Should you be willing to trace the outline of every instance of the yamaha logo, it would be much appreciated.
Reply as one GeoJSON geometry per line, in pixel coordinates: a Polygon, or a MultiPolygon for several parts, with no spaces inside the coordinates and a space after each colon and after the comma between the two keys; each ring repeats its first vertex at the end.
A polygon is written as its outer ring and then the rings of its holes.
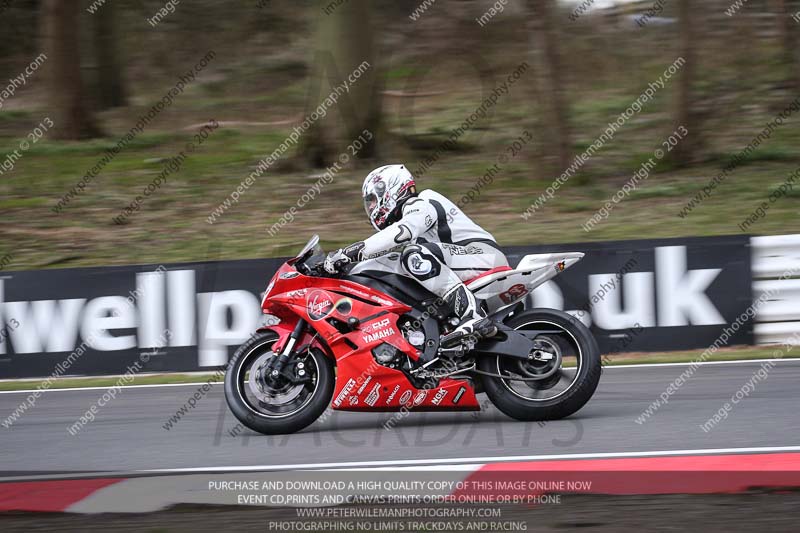
{"type": "Polygon", "coordinates": [[[365,335],[363,338],[364,342],[368,343],[377,340],[379,340],[393,335],[397,332],[392,328],[390,327],[385,330],[370,334],[365,335]]]}

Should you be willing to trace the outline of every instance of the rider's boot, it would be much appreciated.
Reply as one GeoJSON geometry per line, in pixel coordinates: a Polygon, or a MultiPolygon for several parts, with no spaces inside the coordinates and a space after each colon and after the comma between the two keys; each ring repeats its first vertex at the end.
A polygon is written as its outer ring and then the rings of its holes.
{"type": "Polygon", "coordinates": [[[456,328],[441,339],[441,347],[451,347],[456,345],[467,337],[472,336],[474,343],[483,338],[494,336],[497,332],[497,328],[490,318],[488,319],[483,311],[477,304],[474,294],[466,288],[465,284],[461,283],[443,295],[443,299],[450,308],[455,316],[459,317],[460,322],[456,328]]]}

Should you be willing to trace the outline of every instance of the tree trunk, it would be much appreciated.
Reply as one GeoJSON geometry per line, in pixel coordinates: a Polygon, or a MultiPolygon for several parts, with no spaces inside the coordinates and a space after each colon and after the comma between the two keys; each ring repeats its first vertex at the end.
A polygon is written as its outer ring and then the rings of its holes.
{"type": "Polygon", "coordinates": [[[72,140],[96,137],[101,134],[85,105],[83,88],[80,69],[80,57],[78,33],[78,18],[80,5],[78,0],[43,0],[41,11],[41,24],[44,48],[47,58],[45,66],[47,70],[46,79],[49,104],[54,124],[53,138],[72,140]]]}
{"type": "Polygon", "coordinates": [[[672,152],[675,163],[680,166],[685,166],[691,163],[695,157],[698,144],[701,137],[698,120],[693,108],[693,85],[695,74],[696,50],[696,40],[695,27],[692,17],[692,0],[678,0],[678,10],[680,38],[680,55],[686,61],[681,69],[677,90],[675,117],[675,128],[683,126],[688,130],[688,135],[675,148],[672,152]]]}
{"type": "Polygon", "coordinates": [[[568,106],[559,43],[561,37],[558,27],[558,5],[556,0],[531,0],[530,5],[534,20],[540,51],[541,63],[543,104],[549,108],[549,134],[553,147],[552,151],[556,154],[559,167],[559,175],[572,163],[571,134],[568,113],[568,106]]]}
{"type": "Polygon", "coordinates": [[[798,22],[793,17],[800,9],[800,3],[792,0],[772,0],[774,1],[778,24],[778,34],[781,42],[782,52],[782,59],[788,74],[788,80],[795,91],[800,91],[800,50],[798,50],[798,40],[797,35],[798,27],[798,22]]]}
{"type": "Polygon", "coordinates": [[[116,3],[112,1],[107,3],[93,15],[93,40],[97,64],[96,75],[96,99],[99,110],[126,105],[126,97],[123,73],[123,65],[118,38],[118,32],[119,28],[116,3]]]}
{"type": "Polygon", "coordinates": [[[315,56],[305,116],[305,120],[336,91],[340,93],[335,104],[326,106],[326,116],[315,121],[304,135],[300,153],[305,161],[316,167],[328,166],[339,158],[340,154],[347,153],[348,158],[354,154],[345,152],[346,147],[361,135],[363,139],[368,139],[355,155],[358,159],[376,157],[382,119],[381,83],[378,75],[376,29],[371,19],[372,3],[368,0],[350,0],[327,14],[323,11],[328,2],[323,1],[316,4],[319,9],[315,56]],[[349,90],[343,91],[344,83],[349,84],[349,90]],[[348,78],[360,69],[361,73],[348,78]],[[362,135],[365,129],[370,134],[362,135]]]}

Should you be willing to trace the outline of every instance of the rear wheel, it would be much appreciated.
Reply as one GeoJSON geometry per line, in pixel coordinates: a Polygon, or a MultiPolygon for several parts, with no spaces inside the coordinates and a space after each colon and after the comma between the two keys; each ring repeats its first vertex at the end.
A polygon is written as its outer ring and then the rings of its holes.
{"type": "Polygon", "coordinates": [[[553,420],[566,417],[576,412],[588,402],[597,388],[602,370],[599,347],[591,333],[579,320],[564,312],[551,309],[536,309],[523,312],[507,321],[507,325],[516,330],[547,331],[534,339],[535,350],[529,360],[497,356],[486,356],[479,359],[478,370],[508,378],[481,376],[487,397],[506,415],[521,421],[553,420]]]}
{"type": "Polygon", "coordinates": [[[282,377],[273,385],[268,385],[263,373],[269,361],[277,355],[271,350],[278,337],[276,333],[269,331],[255,336],[238,348],[230,362],[225,378],[225,396],[230,409],[239,421],[250,429],[265,434],[283,434],[296,432],[311,424],[325,411],[332,397],[335,379],[333,363],[322,351],[313,348],[304,353],[295,355],[287,367],[287,372],[304,381],[294,383],[282,377]]]}

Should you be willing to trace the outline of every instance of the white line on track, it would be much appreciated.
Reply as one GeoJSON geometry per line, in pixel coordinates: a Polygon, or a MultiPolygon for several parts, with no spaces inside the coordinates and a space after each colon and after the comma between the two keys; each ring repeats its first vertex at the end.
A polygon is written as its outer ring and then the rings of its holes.
{"type": "Polygon", "coordinates": [[[695,364],[699,366],[725,365],[730,364],[744,364],[770,362],[800,362],[800,358],[774,358],[772,359],[760,359],[742,360],[720,361],[692,362],[668,363],[660,363],[617,365],[606,365],[603,369],[612,370],[610,369],[641,368],[670,367],[689,366],[695,364]]]}
{"type": "MultiPolygon", "coordinates": [[[[91,387],[54,388],[41,390],[37,389],[31,389],[8,391],[0,391],[0,394],[7,394],[41,392],[41,393],[48,392],[88,391],[97,390],[107,390],[113,386],[95,386],[91,387]]],[[[164,384],[130,385],[123,385],[121,389],[136,389],[149,388],[172,387],[180,387],[191,386],[200,387],[207,382],[196,382],[192,383],[164,384]]],[[[222,382],[215,382],[211,384],[222,384],[222,382]]]]}
{"type": "Polygon", "coordinates": [[[674,450],[634,452],[590,453],[572,454],[489,457],[455,458],[385,461],[374,461],[283,465],[202,467],[190,468],[160,469],[136,471],[140,474],[200,473],[301,470],[366,468],[428,466],[433,467],[447,465],[477,465],[491,463],[518,462],[555,460],[574,460],[587,459],[686,456],[697,455],[717,455],[761,453],[800,452],[800,446],[777,447],[726,448],[714,449],[674,450]]]}
{"type": "MultiPolygon", "coordinates": [[[[620,365],[608,365],[603,368],[607,370],[648,368],[673,367],[689,366],[695,363],[699,366],[737,364],[751,364],[767,362],[791,362],[800,363],[800,358],[788,358],[784,359],[763,359],[722,361],[667,363],[638,364],[620,365]]],[[[48,392],[86,391],[97,390],[107,390],[113,386],[103,386],[97,387],[93,387],[53,388],[44,390],[34,389],[30,389],[7,391],[0,391],[0,394],[19,394],[37,392],[43,393],[48,392]]],[[[207,382],[203,382],[168,384],[130,385],[121,387],[125,389],[149,388],[172,387],[201,386],[207,382]]],[[[223,382],[213,382],[220,384],[223,382]]]]}
{"type": "Polygon", "coordinates": [[[486,464],[564,460],[609,459],[661,457],[730,455],[743,454],[765,454],[787,452],[800,452],[800,446],[783,446],[781,447],[757,447],[650,451],[540,455],[493,457],[450,458],[409,460],[290,464],[286,465],[220,466],[141,470],[122,472],[111,471],[46,475],[48,474],[37,474],[30,476],[17,476],[0,478],[0,482],[42,479],[75,479],[80,478],[157,476],[175,474],[200,474],[293,471],[298,470],[354,470],[362,469],[379,470],[394,470],[400,468],[407,470],[468,470],[486,464]]]}

